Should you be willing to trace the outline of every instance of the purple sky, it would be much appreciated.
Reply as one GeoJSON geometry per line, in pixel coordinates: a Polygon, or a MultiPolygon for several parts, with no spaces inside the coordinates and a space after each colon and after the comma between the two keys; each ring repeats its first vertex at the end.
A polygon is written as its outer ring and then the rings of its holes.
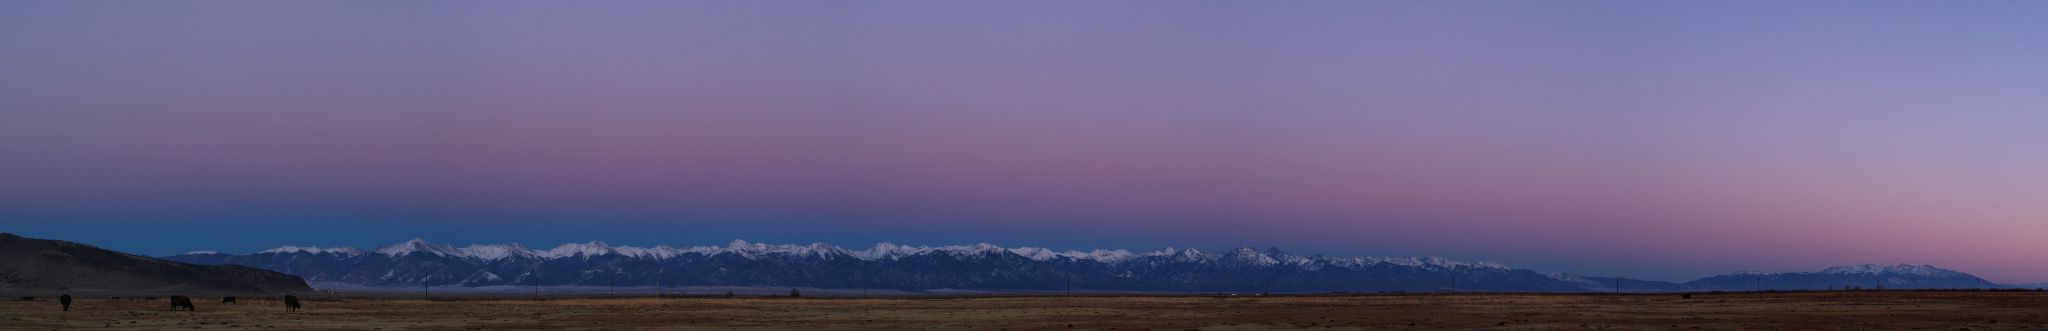
{"type": "Polygon", "coordinates": [[[1740,270],[1792,271],[1859,263],[1930,263],[2009,283],[2048,278],[2048,1],[1725,1],[1074,1],[561,2],[43,1],[0,1],[0,231],[80,241],[153,255],[198,250],[248,251],[286,244],[374,246],[416,237],[451,243],[610,241],[616,244],[716,244],[728,241],[939,244],[984,242],[1064,248],[1232,247],[1247,244],[1338,255],[1430,255],[1496,261],[1530,269],[1675,280],[1740,270]]]}

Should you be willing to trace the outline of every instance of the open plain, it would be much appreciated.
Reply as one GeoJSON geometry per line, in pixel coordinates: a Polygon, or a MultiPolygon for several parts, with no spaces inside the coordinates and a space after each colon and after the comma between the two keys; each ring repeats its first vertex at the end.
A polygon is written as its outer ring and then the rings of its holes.
{"type": "Polygon", "coordinates": [[[1073,296],[854,299],[848,298],[634,298],[476,299],[308,298],[306,310],[289,314],[276,302],[247,298],[237,305],[218,304],[218,298],[194,298],[201,303],[196,312],[170,311],[168,301],[118,301],[107,298],[80,298],[67,313],[50,297],[27,302],[12,298],[0,303],[0,330],[174,329],[391,330],[646,329],[761,329],[858,330],[862,329],[1091,330],[1402,329],[1517,329],[1728,330],[1751,329],[2048,330],[2048,292],[1806,292],[1802,293],[1710,293],[1683,299],[1677,294],[1410,294],[1331,296],[1222,297],[1202,296],[1073,296]]]}

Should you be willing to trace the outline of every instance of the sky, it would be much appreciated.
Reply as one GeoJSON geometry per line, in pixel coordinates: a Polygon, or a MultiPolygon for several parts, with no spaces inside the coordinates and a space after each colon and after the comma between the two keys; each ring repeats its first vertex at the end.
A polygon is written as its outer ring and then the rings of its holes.
{"type": "Polygon", "coordinates": [[[1501,262],[1519,268],[1678,281],[1734,271],[1803,271],[1844,264],[1932,264],[2006,282],[2048,281],[2048,83],[2048,1],[665,1],[537,2],[291,1],[0,1],[0,230],[158,256],[197,250],[248,252],[281,245],[378,246],[417,237],[448,244],[521,242],[536,248],[598,239],[617,245],[718,245],[734,239],[775,243],[997,244],[1061,249],[1266,246],[1329,255],[1432,256],[1501,262]]]}

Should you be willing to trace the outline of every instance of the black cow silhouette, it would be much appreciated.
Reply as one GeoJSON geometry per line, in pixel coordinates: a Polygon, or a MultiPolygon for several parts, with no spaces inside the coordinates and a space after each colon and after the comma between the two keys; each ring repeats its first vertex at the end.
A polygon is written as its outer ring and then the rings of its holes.
{"type": "Polygon", "coordinates": [[[237,303],[237,298],[233,296],[224,296],[221,301],[222,304],[233,304],[237,303]]]}
{"type": "Polygon", "coordinates": [[[1693,295],[1692,293],[1684,293],[1680,295],[1682,299],[1691,299],[1693,295]]]}
{"type": "Polygon", "coordinates": [[[178,308],[182,307],[190,311],[197,311],[189,297],[183,296],[171,296],[170,298],[173,312],[178,308]]]}
{"type": "Polygon", "coordinates": [[[68,295],[69,294],[64,294],[59,297],[59,303],[63,306],[63,310],[68,312],[69,307],[72,302],[72,296],[68,295]]]}
{"type": "Polygon", "coordinates": [[[284,302],[288,311],[294,311],[298,310],[302,307],[297,297],[292,295],[285,295],[284,298],[284,302]]]}

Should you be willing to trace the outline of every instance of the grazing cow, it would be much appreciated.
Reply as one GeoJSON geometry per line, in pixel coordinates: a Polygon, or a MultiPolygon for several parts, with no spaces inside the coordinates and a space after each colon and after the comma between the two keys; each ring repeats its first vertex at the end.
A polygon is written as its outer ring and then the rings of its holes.
{"type": "Polygon", "coordinates": [[[63,310],[68,312],[68,309],[72,302],[73,297],[67,294],[59,296],[59,303],[63,306],[63,310]]]}
{"type": "Polygon", "coordinates": [[[34,301],[36,297],[28,296],[23,296],[25,297],[20,297],[20,301],[34,301]]]}
{"type": "Polygon", "coordinates": [[[222,304],[235,304],[237,299],[236,297],[232,296],[224,296],[221,301],[222,304]]]}
{"type": "Polygon", "coordinates": [[[288,311],[294,311],[298,310],[302,307],[297,297],[292,295],[285,295],[284,298],[284,302],[288,311]]]}
{"type": "Polygon", "coordinates": [[[1681,294],[1681,296],[1682,299],[1691,299],[1691,298],[1693,294],[1691,293],[1685,293],[1681,294]]]}
{"type": "Polygon", "coordinates": [[[171,296],[170,298],[173,311],[174,311],[181,307],[186,309],[189,311],[196,311],[196,308],[190,298],[185,296],[171,296]]]}

